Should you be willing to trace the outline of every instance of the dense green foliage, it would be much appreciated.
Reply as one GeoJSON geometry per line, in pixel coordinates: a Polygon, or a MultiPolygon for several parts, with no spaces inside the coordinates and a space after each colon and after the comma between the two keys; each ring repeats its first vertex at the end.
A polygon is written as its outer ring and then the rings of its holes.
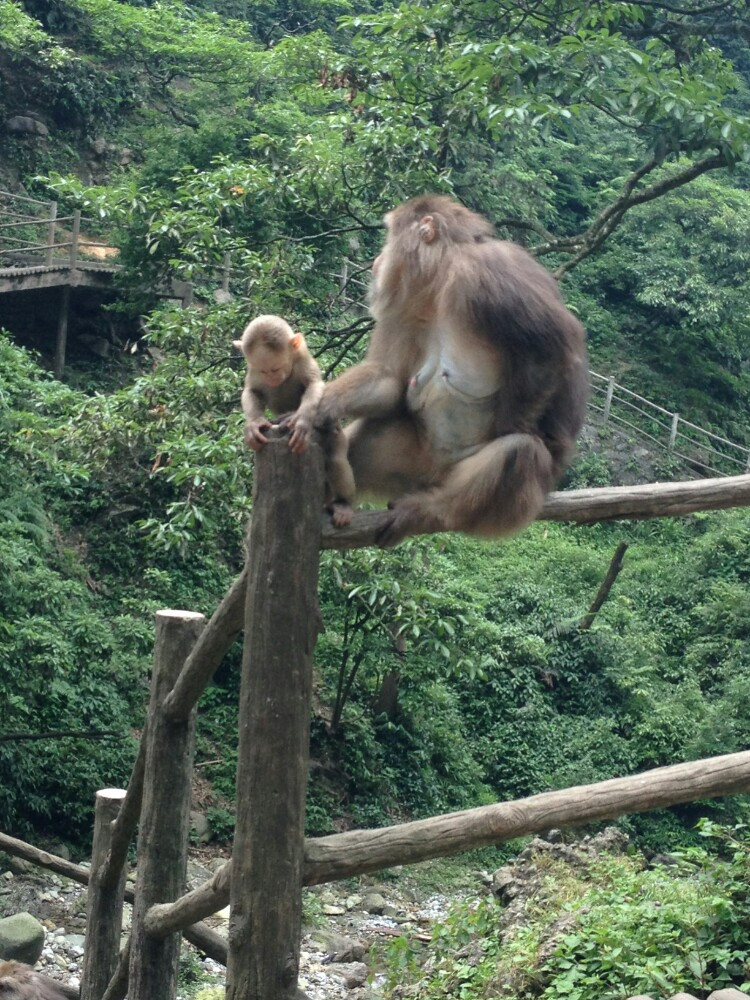
{"type": "Polygon", "coordinates": [[[701,833],[712,840],[708,846],[691,847],[672,856],[670,865],[645,869],[642,855],[600,856],[577,868],[557,859],[536,856],[542,875],[542,887],[525,909],[525,916],[500,943],[502,905],[492,896],[455,907],[449,918],[438,928],[425,956],[403,937],[390,948],[388,995],[420,998],[516,996],[525,1000],[595,1000],[637,995],[671,996],[680,991],[700,996],[744,981],[749,958],[750,902],[746,875],[750,846],[744,824],[732,829],[705,822],[701,833]]]}
{"type": "MultiPolygon", "coordinates": [[[[9,338],[1,341],[0,426],[7,458],[0,473],[1,528],[7,559],[0,609],[3,733],[107,730],[120,739],[0,742],[8,780],[0,793],[0,828],[23,830],[54,815],[59,831],[82,838],[94,786],[124,780],[143,717],[153,610],[170,604],[211,612],[240,564],[251,482],[239,415],[240,360],[230,358],[230,341],[252,313],[278,311],[302,327],[328,375],[360,357],[369,326],[360,306],[367,263],[381,239],[379,216],[399,199],[425,189],[447,190],[483,212],[565,275],[564,292],[589,329],[593,365],[697,421],[746,443],[750,381],[748,261],[748,67],[735,37],[748,29],[744,4],[727,0],[711,15],[637,3],[531,3],[525,13],[492,0],[353,7],[345,0],[126,3],[110,0],[0,2],[0,113],[44,116],[50,140],[7,134],[0,140],[2,174],[87,213],[121,250],[121,296],[145,314],[145,335],[134,332],[135,359],[55,383],[9,338]],[[171,275],[194,280],[197,305],[184,311],[155,303],[154,284],[171,275]],[[230,300],[216,303],[217,269],[231,253],[230,300]],[[75,173],[95,138],[106,138],[111,153],[75,173]]],[[[750,736],[748,515],[739,512],[660,523],[608,525],[585,529],[538,525],[510,544],[486,547],[458,537],[410,541],[394,553],[362,552],[324,556],[308,825],[313,832],[472,805],[744,747],[750,736]],[[623,575],[590,631],[578,627],[620,539],[631,542],[623,575]]],[[[216,796],[216,825],[228,830],[234,775],[238,654],[234,649],[201,704],[199,754],[216,796]]],[[[653,847],[680,837],[685,810],[627,822],[653,847]]],[[[571,485],[604,484],[611,478],[606,454],[587,454],[569,476],[571,485]]]]}

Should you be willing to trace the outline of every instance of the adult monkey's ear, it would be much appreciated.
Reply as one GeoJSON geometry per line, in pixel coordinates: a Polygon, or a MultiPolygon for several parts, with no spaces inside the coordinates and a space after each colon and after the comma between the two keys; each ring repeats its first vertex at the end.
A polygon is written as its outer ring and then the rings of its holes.
{"type": "Polygon", "coordinates": [[[434,217],[431,215],[426,215],[419,221],[418,230],[422,242],[429,244],[434,241],[437,236],[437,231],[434,222],[434,217]]]}
{"type": "Polygon", "coordinates": [[[291,347],[293,351],[299,350],[302,345],[303,339],[302,334],[298,332],[293,335],[289,342],[291,347]]]}
{"type": "Polygon", "coordinates": [[[240,351],[242,351],[243,345],[242,340],[233,340],[232,343],[233,347],[234,347],[240,351]]]}

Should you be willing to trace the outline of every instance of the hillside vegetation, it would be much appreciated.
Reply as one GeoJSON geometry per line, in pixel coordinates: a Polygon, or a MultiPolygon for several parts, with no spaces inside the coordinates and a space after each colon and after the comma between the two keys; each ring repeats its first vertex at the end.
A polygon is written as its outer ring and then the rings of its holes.
{"type": "MultiPolygon", "coordinates": [[[[114,0],[3,1],[0,5],[0,120],[30,116],[47,132],[1,132],[0,177],[4,186],[82,209],[120,254],[120,306],[130,348],[107,361],[74,359],[62,385],[12,330],[0,342],[0,526],[5,569],[0,586],[1,830],[86,840],[94,789],[126,781],[144,716],[154,610],[168,606],[211,612],[240,566],[253,472],[242,440],[241,365],[229,346],[248,316],[278,311],[304,331],[328,375],[360,358],[369,331],[364,302],[368,263],[382,240],[381,216],[400,200],[425,189],[449,192],[482,212],[560,273],[564,295],[588,327],[592,367],[739,443],[749,444],[750,347],[747,10],[739,0],[698,7],[636,2],[508,4],[483,0],[352,7],[348,0],[131,3],[114,0]],[[197,305],[183,311],[158,302],[152,291],[168,275],[194,281],[197,305]],[[226,254],[231,254],[230,296],[215,294],[226,254]]],[[[741,511],[640,524],[622,523],[583,528],[538,523],[513,542],[485,546],[455,535],[409,541],[394,552],[364,551],[323,556],[308,826],[311,833],[464,807],[746,747],[750,739],[750,515],[741,511]],[[592,628],[579,627],[619,541],[630,543],[624,569],[592,628]]],[[[233,649],[200,706],[199,747],[203,793],[217,832],[231,831],[239,649],[233,649]]],[[[642,846],[665,850],[692,837],[692,822],[707,811],[735,816],[736,801],[623,820],[642,846]]],[[[612,478],[606,450],[586,453],[568,475],[569,486],[604,485],[612,478]]]]}

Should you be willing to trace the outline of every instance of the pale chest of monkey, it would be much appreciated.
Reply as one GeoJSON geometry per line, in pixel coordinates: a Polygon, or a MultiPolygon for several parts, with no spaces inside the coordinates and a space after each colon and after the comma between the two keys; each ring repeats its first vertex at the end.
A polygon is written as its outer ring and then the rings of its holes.
{"type": "Polygon", "coordinates": [[[263,386],[256,390],[260,395],[269,410],[276,416],[296,411],[298,408],[305,389],[304,385],[292,375],[278,387],[263,386]]]}
{"type": "Polygon", "coordinates": [[[427,341],[428,352],[410,379],[407,391],[407,406],[419,419],[432,451],[453,463],[472,454],[493,437],[498,392],[501,382],[497,358],[475,342],[468,346],[465,337],[448,328],[435,331],[427,341]]]}

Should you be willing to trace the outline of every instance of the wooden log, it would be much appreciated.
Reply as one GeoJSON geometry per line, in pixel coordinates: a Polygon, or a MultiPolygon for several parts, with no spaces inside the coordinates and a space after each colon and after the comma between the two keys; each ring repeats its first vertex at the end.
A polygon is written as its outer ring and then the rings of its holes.
{"type": "Polygon", "coordinates": [[[578,623],[578,630],[583,631],[589,630],[595,620],[597,614],[607,599],[612,588],[622,568],[624,555],[628,548],[628,542],[619,542],[611,561],[604,579],[587,613],[578,623]]]}
{"type": "MultiPolygon", "coordinates": [[[[642,812],[690,801],[750,791],[750,750],[727,755],[655,769],[637,775],[545,793],[523,799],[481,807],[381,829],[354,831],[306,840],[303,885],[323,883],[384,868],[445,856],[557,827],[573,827],[634,812],[642,812]]],[[[229,902],[230,861],[211,880],[173,904],[154,907],[148,917],[152,927],[163,934],[215,913],[229,902]]]]}
{"type": "Polygon", "coordinates": [[[108,854],[103,863],[100,878],[102,886],[110,888],[117,884],[121,873],[126,866],[129,847],[140,817],[145,769],[146,749],[146,732],[144,728],[137,757],[132,770],[124,800],[112,827],[108,854]]]}
{"type": "Polygon", "coordinates": [[[195,727],[195,711],[186,720],[170,721],[163,716],[162,704],[205,624],[204,616],[194,612],[166,610],[157,613],[154,662],[146,737],[145,781],[138,841],[137,876],[132,925],[128,994],[130,1000],[175,1000],[180,942],[178,934],[157,940],[145,932],[144,915],[154,903],[175,900],[184,889],[186,869],[195,727]]]}
{"type": "Polygon", "coordinates": [[[315,884],[403,864],[407,864],[501,842],[547,829],[576,826],[629,813],[648,811],[698,799],[747,792],[750,788],[750,750],[728,755],[654,769],[637,775],[543,793],[521,800],[471,809],[383,829],[357,831],[308,840],[306,844],[305,884],[315,884]]]}
{"type": "Polygon", "coordinates": [[[123,896],[127,872],[126,865],[121,866],[119,878],[114,885],[103,885],[101,881],[102,869],[110,847],[113,825],[126,794],[124,789],[104,789],[96,792],[91,872],[87,897],[87,915],[85,945],[81,983],[81,1000],[100,1000],[117,966],[122,926],[123,896]]]}
{"type": "Polygon", "coordinates": [[[301,930],[301,892],[304,849],[304,813],[307,782],[312,685],[312,658],[318,627],[317,585],[319,562],[320,511],[324,500],[323,456],[316,439],[302,455],[294,455],[276,430],[255,460],[254,501],[250,531],[247,595],[239,719],[236,826],[234,839],[226,1000],[296,1000],[301,930]]]}
{"type": "Polygon", "coordinates": [[[194,922],[193,912],[201,913],[201,917],[212,915],[225,907],[229,902],[231,878],[231,864],[229,861],[216,871],[212,878],[196,889],[187,893],[174,903],[153,905],[145,916],[146,933],[162,937],[194,922]]]}
{"type": "Polygon", "coordinates": [[[173,688],[165,700],[164,711],[167,717],[174,719],[185,718],[194,706],[236,638],[244,628],[244,614],[247,579],[246,567],[234,582],[214,613],[187,659],[173,688]]]}
{"type": "MultiPolygon", "coordinates": [[[[737,476],[669,483],[655,483],[636,486],[597,488],[554,492],[549,495],[539,516],[541,520],[568,521],[584,524],[616,519],[640,519],[654,517],[679,516],[696,512],[750,506],[750,475],[737,476]]],[[[350,525],[344,528],[334,528],[326,516],[322,527],[321,547],[325,549],[346,549],[363,547],[375,544],[376,535],[387,521],[388,515],[385,510],[357,511],[350,525]]]]}

